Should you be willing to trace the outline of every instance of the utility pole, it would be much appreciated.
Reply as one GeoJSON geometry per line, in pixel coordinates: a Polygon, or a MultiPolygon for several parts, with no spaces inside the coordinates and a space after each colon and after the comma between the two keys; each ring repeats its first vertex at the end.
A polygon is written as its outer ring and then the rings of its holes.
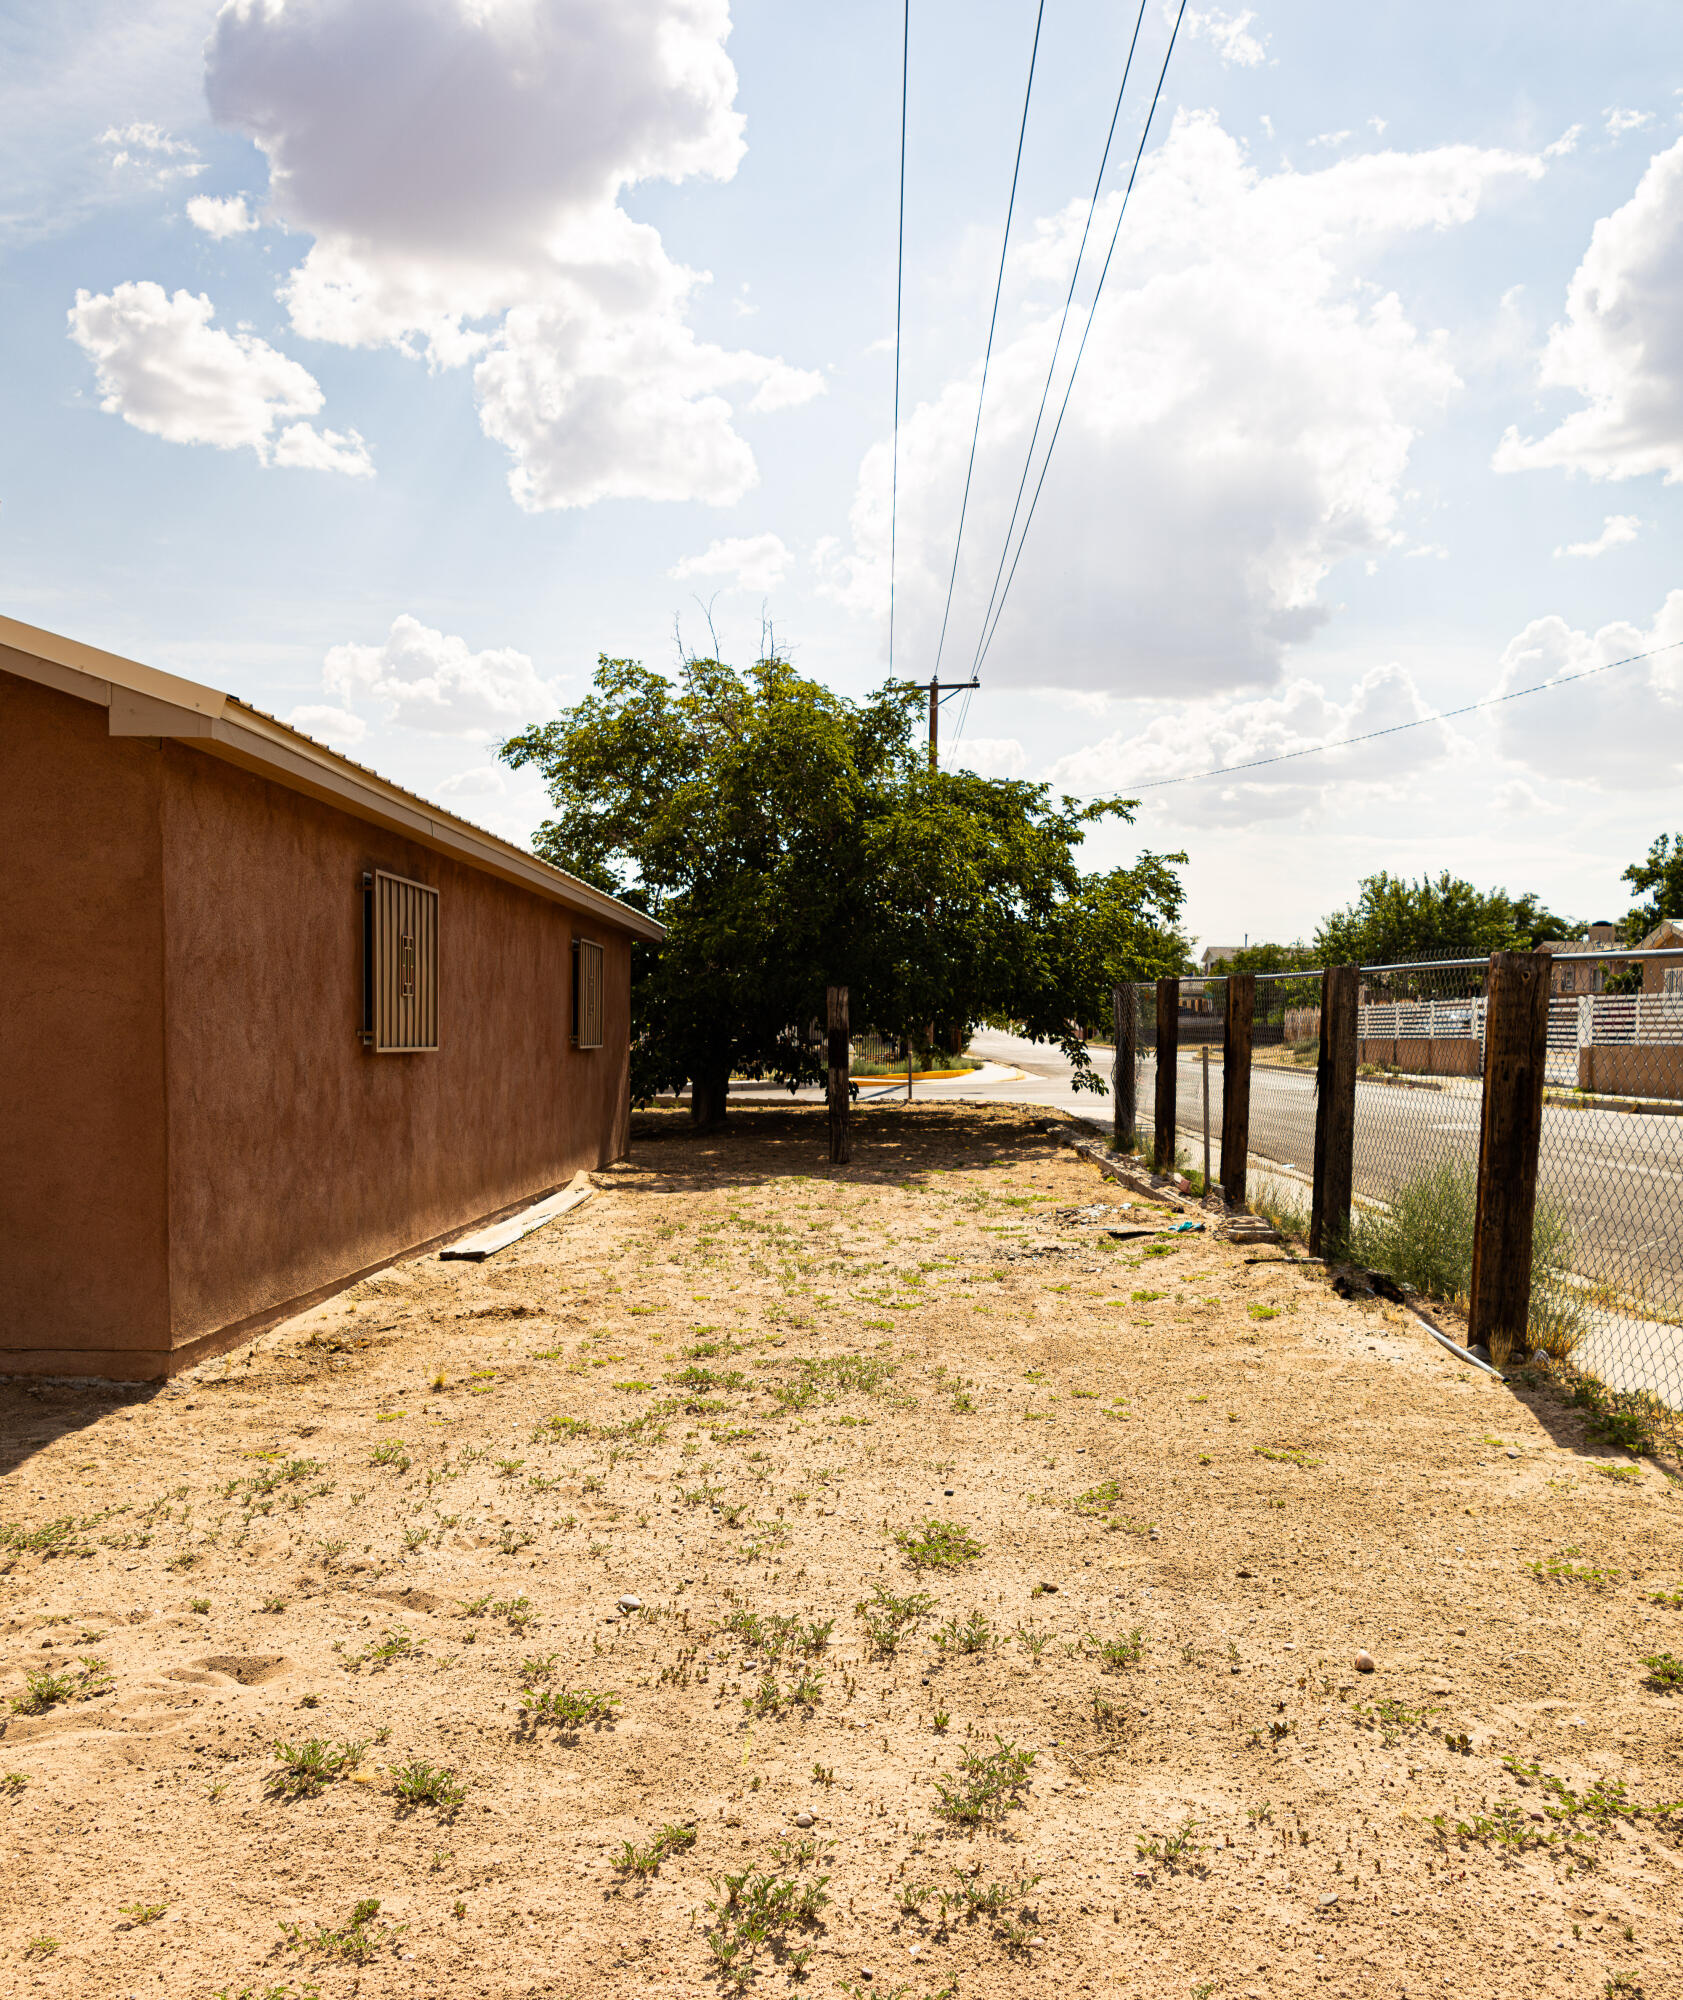
{"type": "MultiPolygon", "coordinates": [[[[928,750],[929,770],[932,777],[938,772],[938,741],[940,696],[945,692],[971,690],[979,687],[979,680],[975,678],[963,683],[942,683],[933,674],[928,684],[928,750]]],[[[909,1101],[912,1095],[912,1057],[908,1038],[908,1064],[907,1093],[909,1101]]],[[[926,900],[926,917],[933,925],[934,905],[932,897],[926,900]]],[[[933,1046],[936,1024],[930,1023],[928,1040],[933,1046]]]]}
{"type": "Polygon", "coordinates": [[[979,680],[973,679],[963,683],[941,683],[933,676],[928,684],[929,704],[928,734],[929,738],[929,768],[932,774],[938,769],[938,733],[939,697],[943,692],[973,690],[979,687],[979,680]]]}

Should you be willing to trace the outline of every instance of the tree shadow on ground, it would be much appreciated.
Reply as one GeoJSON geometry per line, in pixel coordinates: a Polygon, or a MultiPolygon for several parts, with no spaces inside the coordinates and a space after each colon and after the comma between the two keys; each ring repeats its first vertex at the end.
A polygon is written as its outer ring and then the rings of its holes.
{"type": "Polygon", "coordinates": [[[854,1111],[851,1121],[852,1159],[843,1167],[829,1161],[827,1115],[823,1105],[734,1108],[726,1125],[706,1130],[695,1127],[686,1110],[637,1112],[632,1118],[630,1155],[598,1178],[633,1182],[652,1191],[683,1193],[734,1182],[748,1188],[806,1180],[866,1187],[916,1186],[927,1172],[980,1167],[1004,1160],[1026,1165],[1052,1160],[1063,1151],[1047,1131],[1044,1111],[1034,1106],[916,1105],[878,1106],[854,1111]]]}

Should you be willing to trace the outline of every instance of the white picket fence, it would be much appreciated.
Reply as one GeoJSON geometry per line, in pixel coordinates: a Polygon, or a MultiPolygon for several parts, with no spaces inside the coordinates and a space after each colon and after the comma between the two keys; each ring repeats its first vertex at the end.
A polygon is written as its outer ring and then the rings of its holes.
{"type": "Polygon", "coordinates": [[[1481,997],[1460,1000],[1378,1003],[1359,1007],[1358,1033],[1362,1039],[1476,1039],[1483,1045],[1485,1002],[1481,997]]]}
{"type": "MultiPolygon", "coordinates": [[[[1683,992],[1653,994],[1560,996],[1550,999],[1546,1080],[1570,1088],[1578,1084],[1578,1052],[1587,1047],[1683,1044],[1683,992]]],[[[1475,1039],[1483,1046],[1486,1002],[1477,997],[1458,1000],[1372,1004],[1360,1007],[1358,1034],[1365,1040],[1475,1039]]]]}

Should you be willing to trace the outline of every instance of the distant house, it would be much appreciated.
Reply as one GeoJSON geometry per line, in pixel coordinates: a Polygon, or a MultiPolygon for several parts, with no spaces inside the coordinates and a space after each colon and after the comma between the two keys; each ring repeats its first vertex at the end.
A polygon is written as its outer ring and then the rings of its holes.
{"type": "Polygon", "coordinates": [[[5,1057],[0,1074],[0,1373],[157,1380],[229,1347],[383,1265],[534,1200],[625,1152],[629,1122],[629,990],[632,941],[664,935],[648,917],[220,691],[0,617],[0,847],[7,861],[6,923],[0,928],[5,1057]]]}
{"type": "Polygon", "coordinates": [[[1179,987],[1179,1007],[1182,1017],[1211,1016],[1222,1001],[1222,991],[1211,992],[1207,981],[1217,974],[1223,962],[1231,960],[1241,948],[1229,946],[1213,946],[1205,948],[1200,958],[1202,978],[1182,978],[1179,987]]]}
{"type": "MultiPolygon", "coordinates": [[[[1639,950],[1676,954],[1631,961],[1614,956],[1588,961],[1557,963],[1552,967],[1551,992],[1560,996],[1601,994],[1609,977],[1623,972],[1633,963],[1641,969],[1641,991],[1645,994],[1683,994],[1683,923],[1666,918],[1640,941],[1639,950]]],[[[1585,951],[1612,951],[1619,943],[1617,927],[1609,922],[1592,923],[1584,940],[1547,941],[1538,948],[1556,955],[1585,951]]]]}

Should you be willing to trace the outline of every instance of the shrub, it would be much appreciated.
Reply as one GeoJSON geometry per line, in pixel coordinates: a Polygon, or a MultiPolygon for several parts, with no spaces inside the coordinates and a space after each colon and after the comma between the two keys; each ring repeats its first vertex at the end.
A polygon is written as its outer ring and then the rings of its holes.
{"type": "MultiPolygon", "coordinates": [[[[1427,1297],[1464,1303],[1470,1295],[1476,1204],[1476,1172],[1470,1167],[1445,1162],[1392,1185],[1387,1195],[1387,1212],[1364,1210],[1353,1215],[1349,1251],[1353,1261],[1384,1271],[1427,1297]]],[[[1584,1307],[1567,1280],[1573,1249],[1568,1219],[1557,1203],[1538,1197],[1533,1233],[1530,1341],[1558,1360],[1567,1359],[1583,1331],[1584,1307]]]]}

